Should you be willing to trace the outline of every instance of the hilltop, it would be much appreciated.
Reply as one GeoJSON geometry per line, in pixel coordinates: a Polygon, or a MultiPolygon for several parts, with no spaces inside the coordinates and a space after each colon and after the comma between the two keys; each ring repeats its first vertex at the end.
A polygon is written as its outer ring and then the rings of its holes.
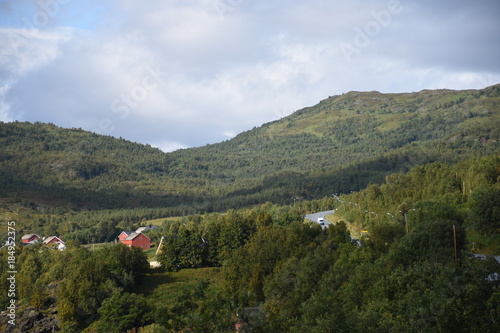
{"type": "Polygon", "coordinates": [[[171,156],[185,167],[177,173],[187,177],[196,176],[229,189],[226,200],[242,201],[255,204],[266,200],[285,202],[290,202],[290,196],[308,198],[319,197],[333,193],[346,193],[363,188],[370,183],[381,183],[386,176],[394,172],[406,172],[414,166],[438,161],[452,163],[473,156],[488,155],[498,151],[500,109],[498,105],[500,86],[494,86],[486,89],[462,91],[436,90],[402,94],[383,94],[376,92],[353,92],[331,97],[314,106],[302,109],[289,116],[242,133],[231,140],[217,144],[174,152],[171,156]]]}

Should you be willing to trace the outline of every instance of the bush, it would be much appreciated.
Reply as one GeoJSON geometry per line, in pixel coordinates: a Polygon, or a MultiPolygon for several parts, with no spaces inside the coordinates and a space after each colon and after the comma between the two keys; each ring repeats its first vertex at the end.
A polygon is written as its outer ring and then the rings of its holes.
{"type": "Polygon", "coordinates": [[[103,301],[102,306],[98,309],[99,319],[93,326],[99,332],[123,332],[129,329],[134,328],[141,327],[152,323],[151,309],[147,301],[143,296],[131,293],[118,294],[118,293],[103,301]]]}

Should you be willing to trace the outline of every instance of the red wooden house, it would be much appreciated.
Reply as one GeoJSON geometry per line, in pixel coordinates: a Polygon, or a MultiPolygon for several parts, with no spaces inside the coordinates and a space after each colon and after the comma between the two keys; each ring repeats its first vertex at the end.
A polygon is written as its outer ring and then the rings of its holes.
{"type": "Polygon", "coordinates": [[[143,234],[141,233],[137,233],[133,232],[127,237],[121,240],[122,243],[130,247],[139,247],[143,249],[148,249],[151,247],[151,243],[149,238],[143,234]]]}
{"type": "Polygon", "coordinates": [[[130,236],[130,235],[135,232],[133,231],[122,231],[120,235],[118,236],[118,240],[121,242],[123,242],[123,240],[130,236]]]}
{"type": "Polygon", "coordinates": [[[59,237],[55,236],[50,236],[52,237],[47,237],[47,238],[43,240],[43,245],[48,245],[52,244],[57,245],[57,248],[62,251],[63,250],[66,248],[64,241],[62,241],[59,237]]]}
{"type": "Polygon", "coordinates": [[[43,242],[44,245],[53,244],[57,244],[61,243],[64,244],[64,241],[63,241],[59,238],[56,236],[50,236],[52,237],[47,237],[43,242]]]}
{"type": "Polygon", "coordinates": [[[23,244],[28,244],[36,242],[40,237],[38,235],[34,234],[27,234],[23,236],[22,235],[22,240],[21,240],[23,244]]]}

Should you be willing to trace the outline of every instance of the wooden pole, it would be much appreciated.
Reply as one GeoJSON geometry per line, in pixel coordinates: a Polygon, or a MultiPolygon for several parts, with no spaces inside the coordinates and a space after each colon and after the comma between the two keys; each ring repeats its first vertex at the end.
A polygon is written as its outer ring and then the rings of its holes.
{"type": "Polygon", "coordinates": [[[453,228],[454,244],[454,250],[455,264],[458,266],[457,248],[456,231],[455,224],[454,226],[453,224],[453,228]]]}
{"type": "Polygon", "coordinates": [[[157,256],[159,252],[162,244],[162,242],[164,238],[163,236],[162,236],[156,252],[156,254],[157,256]]]}

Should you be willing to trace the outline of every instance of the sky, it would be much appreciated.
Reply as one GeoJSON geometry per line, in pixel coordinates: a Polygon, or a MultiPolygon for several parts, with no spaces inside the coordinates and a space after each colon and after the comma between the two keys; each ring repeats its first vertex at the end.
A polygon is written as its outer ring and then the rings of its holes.
{"type": "Polygon", "coordinates": [[[65,128],[78,128],[154,146],[166,152],[228,140],[241,132],[288,115],[301,108],[317,104],[320,100],[351,91],[410,92],[426,89],[480,89],[500,82],[500,2],[496,0],[344,0],[178,0],[0,0],[0,121],[49,122],[65,128]]]}

